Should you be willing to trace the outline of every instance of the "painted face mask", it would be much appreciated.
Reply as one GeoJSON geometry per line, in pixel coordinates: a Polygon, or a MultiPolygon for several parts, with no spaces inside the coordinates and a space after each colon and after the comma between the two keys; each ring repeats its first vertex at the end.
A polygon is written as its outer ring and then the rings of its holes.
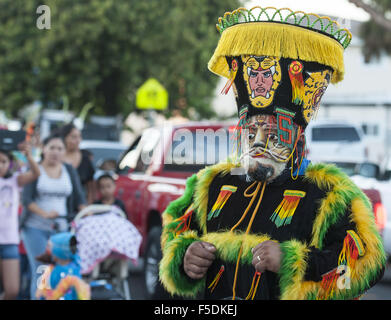
{"type": "MultiPolygon", "coordinates": [[[[243,55],[235,58],[230,58],[226,60],[233,62],[237,69],[233,85],[236,97],[240,120],[237,127],[237,139],[242,141],[241,132],[248,128],[250,132],[248,141],[240,144],[238,149],[237,159],[243,151],[241,162],[247,163],[246,170],[250,172],[260,169],[259,164],[261,160],[251,157],[251,150],[244,151],[247,143],[252,149],[252,137],[259,135],[259,128],[257,133],[250,133],[261,123],[272,131],[272,135],[265,135],[269,139],[264,139],[265,147],[262,157],[262,163],[268,162],[267,170],[262,170],[263,174],[257,174],[257,179],[273,179],[287,167],[291,167],[292,173],[301,162],[297,148],[297,137],[301,137],[306,127],[318,110],[320,101],[331,80],[332,72],[330,68],[313,62],[307,62],[271,56],[257,56],[243,55]],[[250,152],[248,159],[246,152],[250,152]],[[287,163],[290,158],[291,162],[287,163]]],[[[300,141],[301,151],[305,148],[304,141],[300,141]]],[[[302,157],[303,152],[299,152],[302,157]]]]}
{"type": "MultiPolygon", "coordinates": [[[[295,143],[289,144],[283,142],[288,136],[278,128],[277,117],[269,115],[255,115],[249,119],[246,128],[243,132],[243,148],[240,162],[245,169],[248,180],[267,181],[271,181],[280,175],[285,168],[287,163],[293,155],[293,151],[296,145],[295,143]]],[[[297,140],[298,129],[297,126],[292,126],[289,134],[292,141],[297,140]]]]}

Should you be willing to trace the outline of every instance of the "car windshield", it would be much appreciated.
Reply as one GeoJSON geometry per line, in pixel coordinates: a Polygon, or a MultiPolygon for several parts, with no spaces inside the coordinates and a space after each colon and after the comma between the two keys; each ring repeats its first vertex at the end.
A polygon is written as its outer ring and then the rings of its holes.
{"type": "Polygon", "coordinates": [[[85,148],[92,154],[92,159],[94,167],[96,167],[106,160],[118,160],[124,150],[125,149],[115,148],[102,148],[93,147],[89,148],[85,148]]]}
{"type": "Polygon", "coordinates": [[[82,131],[82,138],[86,140],[98,140],[115,141],[119,140],[120,137],[120,133],[117,127],[111,126],[104,126],[96,124],[86,123],[82,131]]]}
{"type": "Polygon", "coordinates": [[[174,134],[171,146],[165,158],[164,171],[175,171],[196,172],[207,165],[211,165],[226,159],[232,149],[232,143],[227,129],[221,128],[216,130],[209,128],[207,129],[197,129],[194,131],[187,129],[183,129],[177,130],[174,134]]]}
{"type": "Polygon", "coordinates": [[[329,141],[327,142],[349,141],[353,142],[360,141],[360,137],[357,131],[354,127],[328,127],[316,127],[312,128],[312,141],[324,142],[329,141]]]}

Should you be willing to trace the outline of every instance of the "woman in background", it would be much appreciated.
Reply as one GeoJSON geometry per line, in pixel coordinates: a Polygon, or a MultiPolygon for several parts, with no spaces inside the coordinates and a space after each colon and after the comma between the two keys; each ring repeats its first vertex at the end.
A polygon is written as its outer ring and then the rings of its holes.
{"type": "Polygon", "coordinates": [[[95,172],[94,167],[92,163],[90,153],[86,150],[80,150],[79,147],[81,140],[81,134],[80,130],[76,128],[76,126],[71,123],[64,126],[61,130],[61,134],[64,141],[65,146],[66,150],[64,158],[64,161],[72,165],[76,169],[78,173],[83,187],[86,193],[87,200],[88,204],[92,204],[95,199],[95,193],[94,182],[93,177],[95,172]]]}
{"type": "Polygon", "coordinates": [[[41,175],[36,181],[25,186],[23,192],[24,218],[21,235],[26,249],[31,271],[31,280],[30,295],[33,300],[35,295],[38,277],[44,272],[40,262],[35,258],[44,252],[49,238],[55,233],[60,232],[67,231],[68,227],[68,223],[85,204],[85,200],[79,177],[75,169],[69,164],[63,163],[65,152],[65,147],[62,138],[58,135],[47,137],[43,142],[43,158],[40,164],[40,169],[41,175]]]}

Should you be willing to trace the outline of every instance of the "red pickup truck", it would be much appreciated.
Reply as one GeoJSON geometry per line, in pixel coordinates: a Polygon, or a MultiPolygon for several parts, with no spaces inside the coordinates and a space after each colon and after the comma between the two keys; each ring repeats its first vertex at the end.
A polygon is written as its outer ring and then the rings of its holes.
{"type": "Polygon", "coordinates": [[[230,151],[229,129],[232,124],[213,123],[209,122],[190,122],[178,125],[168,124],[161,127],[154,127],[146,129],[141,136],[137,138],[127,151],[123,155],[118,164],[117,192],[117,197],[123,201],[130,221],[137,227],[144,239],[141,246],[140,254],[144,256],[144,267],[145,281],[147,292],[150,297],[154,294],[158,273],[158,263],[161,258],[160,244],[161,224],[161,215],[170,202],[181,196],[185,189],[186,179],[207,165],[212,165],[226,158],[230,151]]]}
{"type": "MultiPolygon", "coordinates": [[[[150,298],[154,296],[158,281],[158,264],[161,258],[160,240],[161,230],[161,215],[170,202],[182,195],[185,189],[185,183],[187,178],[207,165],[214,164],[226,158],[232,149],[230,134],[232,130],[232,123],[192,122],[177,125],[169,124],[160,127],[154,127],[146,129],[141,136],[137,138],[127,151],[123,155],[118,164],[117,192],[117,196],[123,201],[130,220],[138,229],[142,235],[144,240],[141,246],[140,254],[144,256],[144,271],[146,291],[150,298]]],[[[381,203],[378,191],[374,190],[364,190],[373,203],[374,208],[378,208],[381,203]]],[[[379,226],[380,230],[385,226],[379,226]]]]}

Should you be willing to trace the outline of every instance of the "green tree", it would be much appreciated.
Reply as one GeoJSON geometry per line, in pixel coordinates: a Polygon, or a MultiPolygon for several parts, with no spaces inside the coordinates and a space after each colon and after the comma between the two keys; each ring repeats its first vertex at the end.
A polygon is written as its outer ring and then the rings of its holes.
{"type": "Polygon", "coordinates": [[[356,0],[348,0],[352,3],[368,12],[372,19],[363,24],[360,31],[362,39],[364,40],[363,53],[367,62],[374,58],[379,58],[382,53],[391,54],[391,0],[372,0],[368,1],[356,0]]]}
{"type": "Polygon", "coordinates": [[[18,108],[38,98],[39,86],[36,80],[36,74],[37,70],[34,67],[39,49],[39,44],[36,40],[39,36],[39,30],[35,27],[36,9],[38,6],[38,1],[0,1],[0,108],[9,112],[17,111],[18,108]]]}
{"type": "Polygon", "coordinates": [[[94,113],[109,114],[127,114],[135,108],[135,94],[138,87],[149,77],[155,77],[166,87],[170,96],[170,111],[178,108],[186,114],[192,107],[201,116],[209,117],[214,114],[209,105],[218,79],[207,70],[207,63],[217,43],[219,35],[215,27],[218,16],[239,6],[239,0],[220,1],[216,0],[147,0],[143,1],[131,0],[46,0],[45,4],[51,9],[51,29],[41,30],[36,27],[36,21],[39,16],[35,11],[42,1],[0,0],[0,96],[2,109],[14,113],[26,104],[35,100],[40,100],[46,105],[61,106],[61,96],[67,95],[71,109],[78,111],[88,102],[94,103],[94,113]]]}

